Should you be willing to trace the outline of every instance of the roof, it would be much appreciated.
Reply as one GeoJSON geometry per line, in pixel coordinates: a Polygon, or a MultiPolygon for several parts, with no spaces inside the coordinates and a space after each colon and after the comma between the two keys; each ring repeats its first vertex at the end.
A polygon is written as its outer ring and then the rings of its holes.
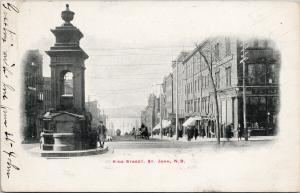
{"type": "Polygon", "coordinates": [[[208,40],[204,40],[201,44],[188,54],[187,58],[186,56],[185,59],[184,58],[183,63],[186,63],[190,58],[196,54],[199,48],[201,48],[206,44],[208,40]]]}

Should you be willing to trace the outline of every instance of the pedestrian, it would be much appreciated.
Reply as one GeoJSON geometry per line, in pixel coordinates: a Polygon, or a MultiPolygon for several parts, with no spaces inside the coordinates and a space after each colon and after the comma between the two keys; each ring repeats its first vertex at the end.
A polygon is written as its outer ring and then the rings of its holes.
{"type": "Polygon", "coordinates": [[[238,124],[238,129],[237,127],[238,135],[238,141],[241,140],[242,140],[243,131],[243,127],[242,129],[241,124],[238,124]]]}
{"type": "Polygon", "coordinates": [[[100,124],[99,125],[97,131],[98,129],[99,135],[100,147],[103,148],[104,146],[104,144],[105,142],[107,129],[106,128],[103,124],[103,121],[99,121],[100,124]]]}
{"type": "Polygon", "coordinates": [[[193,139],[194,127],[190,126],[189,126],[187,129],[187,133],[188,141],[191,141],[192,137],[193,139]]]}
{"type": "Polygon", "coordinates": [[[144,129],[144,134],[146,139],[149,140],[149,136],[148,129],[146,126],[144,129]]]}
{"type": "Polygon", "coordinates": [[[229,125],[228,124],[225,128],[225,134],[228,142],[229,140],[230,139],[232,134],[231,130],[231,126],[229,125]]]}
{"type": "Polygon", "coordinates": [[[198,127],[194,127],[194,135],[196,141],[199,134],[198,127]]]}
{"type": "Polygon", "coordinates": [[[190,141],[190,140],[191,130],[190,132],[191,128],[188,126],[186,130],[187,134],[187,140],[190,141]]]}
{"type": "Polygon", "coordinates": [[[202,140],[205,136],[206,135],[205,130],[203,125],[201,125],[200,135],[202,138],[202,140]]]}

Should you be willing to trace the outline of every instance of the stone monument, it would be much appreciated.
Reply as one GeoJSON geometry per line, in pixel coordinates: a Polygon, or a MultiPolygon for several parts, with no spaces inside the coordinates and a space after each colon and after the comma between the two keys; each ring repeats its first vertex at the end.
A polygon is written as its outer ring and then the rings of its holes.
{"type": "Polygon", "coordinates": [[[91,132],[90,126],[91,118],[90,113],[85,111],[85,65],[84,63],[88,56],[80,47],[80,40],[83,36],[80,30],[71,24],[74,16],[74,12],[70,11],[68,3],[66,6],[66,10],[61,12],[61,17],[65,22],[61,25],[50,31],[55,35],[56,40],[55,45],[45,52],[50,56],[51,78],[51,105],[52,109],[44,115],[43,119],[44,127],[41,137],[42,144],[41,145],[43,151],[66,151],[83,150],[97,148],[97,143],[96,134],[91,132]]]}

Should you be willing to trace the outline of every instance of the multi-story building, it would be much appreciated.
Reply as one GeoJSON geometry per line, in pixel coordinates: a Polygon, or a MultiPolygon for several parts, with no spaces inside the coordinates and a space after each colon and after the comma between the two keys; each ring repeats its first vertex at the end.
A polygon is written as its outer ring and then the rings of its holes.
{"type": "Polygon", "coordinates": [[[162,117],[162,119],[166,119],[168,118],[166,100],[167,95],[166,91],[167,87],[166,81],[167,77],[165,77],[164,76],[163,81],[161,85],[162,89],[161,87],[161,92],[162,92],[160,96],[161,98],[161,106],[159,106],[163,109],[161,111],[162,117]]]}
{"type": "Polygon", "coordinates": [[[49,112],[49,111],[51,107],[51,78],[49,77],[44,77],[43,80],[44,78],[43,87],[43,105],[44,113],[49,112]]]}
{"type": "Polygon", "coordinates": [[[85,107],[87,111],[91,113],[92,117],[92,127],[97,127],[95,126],[99,125],[100,117],[100,109],[98,107],[98,102],[96,101],[89,101],[85,103],[85,107]]]}
{"type": "Polygon", "coordinates": [[[24,137],[25,141],[27,140],[38,139],[40,133],[42,129],[43,103],[43,77],[42,73],[43,67],[42,69],[43,59],[41,53],[37,50],[30,50],[26,52],[23,61],[24,66],[25,82],[24,88],[25,100],[24,99],[25,107],[25,116],[26,122],[24,130],[24,137]]]}
{"type": "MultiPolygon", "coordinates": [[[[212,70],[212,76],[216,87],[217,93],[219,112],[219,117],[221,125],[221,137],[224,136],[224,129],[226,125],[232,124],[235,130],[239,124],[243,125],[243,118],[242,81],[243,73],[241,61],[241,41],[236,38],[222,37],[206,39],[202,44],[188,55],[183,62],[186,77],[184,97],[185,109],[185,115],[188,117],[196,115],[205,116],[215,120],[215,113],[216,109],[214,99],[213,85],[211,80],[210,73],[207,63],[208,62],[212,70]],[[201,51],[201,58],[199,51],[201,51]]],[[[253,40],[247,40],[248,47],[246,50],[248,53],[246,63],[246,108],[247,126],[252,129],[252,134],[262,134],[269,128],[276,128],[276,120],[278,109],[279,98],[278,85],[278,79],[280,63],[280,59],[278,51],[274,47],[273,42],[266,40],[253,40]]],[[[213,130],[216,121],[212,121],[206,132],[207,136],[213,130]]]]}
{"type": "Polygon", "coordinates": [[[141,112],[141,123],[145,125],[148,129],[148,132],[151,132],[154,127],[159,123],[159,118],[158,114],[160,111],[160,105],[159,98],[154,95],[155,94],[150,94],[149,99],[148,97],[148,102],[147,106],[146,106],[144,111],[141,112]]]}
{"type": "Polygon", "coordinates": [[[171,72],[165,79],[166,88],[165,97],[165,101],[166,117],[169,121],[170,120],[174,118],[174,114],[173,101],[173,75],[171,72]]]}
{"type": "Polygon", "coordinates": [[[185,85],[186,79],[185,68],[183,64],[184,59],[188,56],[189,53],[187,52],[181,52],[174,62],[172,62],[173,85],[173,102],[174,112],[176,115],[176,109],[177,107],[178,114],[178,116],[179,126],[182,127],[182,125],[185,120],[185,85]],[[176,93],[178,96],[178,103],[176,108],[176,93]],[[177,76],[177,72],[178,70],[178,74],[177,76]],[[177,82],[177,78],[178,76],[178,80],[177,82]],[[178,81],[178,85],[177,87],[177,83],[178,81]],[[178,90],[178,94],[177,92],[178,90]]]}

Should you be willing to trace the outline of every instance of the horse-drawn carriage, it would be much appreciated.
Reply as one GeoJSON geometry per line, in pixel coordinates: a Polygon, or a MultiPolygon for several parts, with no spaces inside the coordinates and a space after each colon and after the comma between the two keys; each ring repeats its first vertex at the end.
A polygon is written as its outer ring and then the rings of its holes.
{"type": "Polygon", "coordinates": [[[145,139],[149,139],[149,135],[148,130],[145,126],[143,129],[143,127],[139,129],[134,132],[133,134],[135,138],[136,139],[140,138],[145,139]]]}

